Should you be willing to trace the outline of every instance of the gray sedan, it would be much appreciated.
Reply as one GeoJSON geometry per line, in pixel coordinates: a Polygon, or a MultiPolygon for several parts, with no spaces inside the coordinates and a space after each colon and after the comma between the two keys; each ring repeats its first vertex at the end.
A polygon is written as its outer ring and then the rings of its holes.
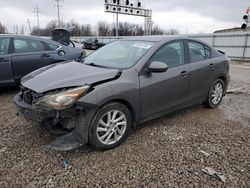
{"type": "Polygon", "coordinates": [[[21,78],[31,72],[35,70],[54,63],[61,62],[66,60],[81,59],[85,54],[84,49],[75,48],[66,46],[54,41],[45,39],[44,38],[19,35],[0,35],[0,87],[13,86],[19,83],[21,78]]]}
{"type": "Polygon", "coordinates": [[[120,40],[107,45],[88,56],[82,64],[74,62],[62,63],[51,65],[33,72],[22,79],[22,90],[14,99],[19,114],[23,115],[27,119],[31,119],[41,123],[52,133],[61,135],[48,147],[58,150],[71,150],[88,143],[96,149],[109,149],[120,145],[128,136],[131,129],[141,123],[191,105],[199,103],[204,103],[211,108],[216,108],[221,102],[226,91],[229,80],[229,59],[222,53],[214,49],[201,41],[186,37],[136,37],[120,40]]]}

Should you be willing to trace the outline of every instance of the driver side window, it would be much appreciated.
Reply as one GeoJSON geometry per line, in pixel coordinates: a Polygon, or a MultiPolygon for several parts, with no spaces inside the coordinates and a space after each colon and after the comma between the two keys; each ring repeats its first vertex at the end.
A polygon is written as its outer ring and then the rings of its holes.
{"type": "Polygon", "coordinates": [[[158,50],[151,58],[151,62],[156,61],[162,62],[168,65],[169,68],[178,66],[184,64],[184,45],[182,41],[175,41],[177,42],[172,42],[165,45],[158,50]]]}
{"type": "Polygon", "coordinates": [[[0,38],[0,55],[4,55],[8,53],[9,45],[10,38],[0,38]]]}

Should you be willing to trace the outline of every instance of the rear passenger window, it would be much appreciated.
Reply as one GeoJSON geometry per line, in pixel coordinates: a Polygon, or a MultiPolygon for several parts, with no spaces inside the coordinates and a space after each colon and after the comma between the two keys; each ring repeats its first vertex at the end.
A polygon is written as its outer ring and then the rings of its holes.
{"type": "Polygon", "coordinates": [[[14,39],[14,43],[15,51],[16,53],[33,52],[37,52],[44,51],[45,49],[45,47],[42,42],[38,41],[39,40],[25,39],[14,39]]]}
{"type": "Polygon", "coordinates": [[[207,47],[205,47],[205,49],[206,59],[212,58],[211,57],[211,50],[207,47]]]}
{"type": "Polygon", "coordinates": [[[151,60],[151,62],[155,61],[159,61],[164,63],[168,65],[169,68],[178,66],[184,64],[184,46],[182,41],[176,41],[178,42],[174,42],[167,44],[159,49],[152,57],[151,60]]]}
{"type": "Polygon", "coordinates": [[[211,52],[209,48],[208,47],[196,42],[188,42],[189,49],[190,55],[190,59],[191,63],[205,60],[210,58],[211,56],[211,52]]]}
{"type": "Polygon", "coordinates": [[[4,55],[8,53],[9,44],[10,38],[0,38],[0,55],[4,55]]]}

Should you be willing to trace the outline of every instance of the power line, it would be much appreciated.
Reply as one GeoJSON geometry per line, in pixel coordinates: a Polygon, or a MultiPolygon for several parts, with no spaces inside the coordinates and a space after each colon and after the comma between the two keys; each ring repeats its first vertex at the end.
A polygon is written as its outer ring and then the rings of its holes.
{"type": "Polygon", "coordinates": [[[40,36],[40,29],[39,16],[40,10],[36,4],[36,8],[35,6],[34,11],[36,13],[37,21],[38,33],[40,36]]]}
{"type": "Polygon", "coordinates": [[[56,6],[57,7],[58,19],[58,27],[62,26],[61,25],[60,16],[60,9],[62,6],[63,0],[54,0],[56,3],[55,7],[56,6]]]}

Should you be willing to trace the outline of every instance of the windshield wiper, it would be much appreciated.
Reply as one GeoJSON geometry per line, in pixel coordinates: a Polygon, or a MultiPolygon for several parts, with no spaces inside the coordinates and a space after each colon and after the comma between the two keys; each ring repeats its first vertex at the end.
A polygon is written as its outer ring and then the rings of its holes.
{"type": "Polygon", "coordinates": [[[94,63],[84,63],[87,65],[93,66],[94,67],[107,68],[107,67],[103,65],[99,65],[94,63]]]}

